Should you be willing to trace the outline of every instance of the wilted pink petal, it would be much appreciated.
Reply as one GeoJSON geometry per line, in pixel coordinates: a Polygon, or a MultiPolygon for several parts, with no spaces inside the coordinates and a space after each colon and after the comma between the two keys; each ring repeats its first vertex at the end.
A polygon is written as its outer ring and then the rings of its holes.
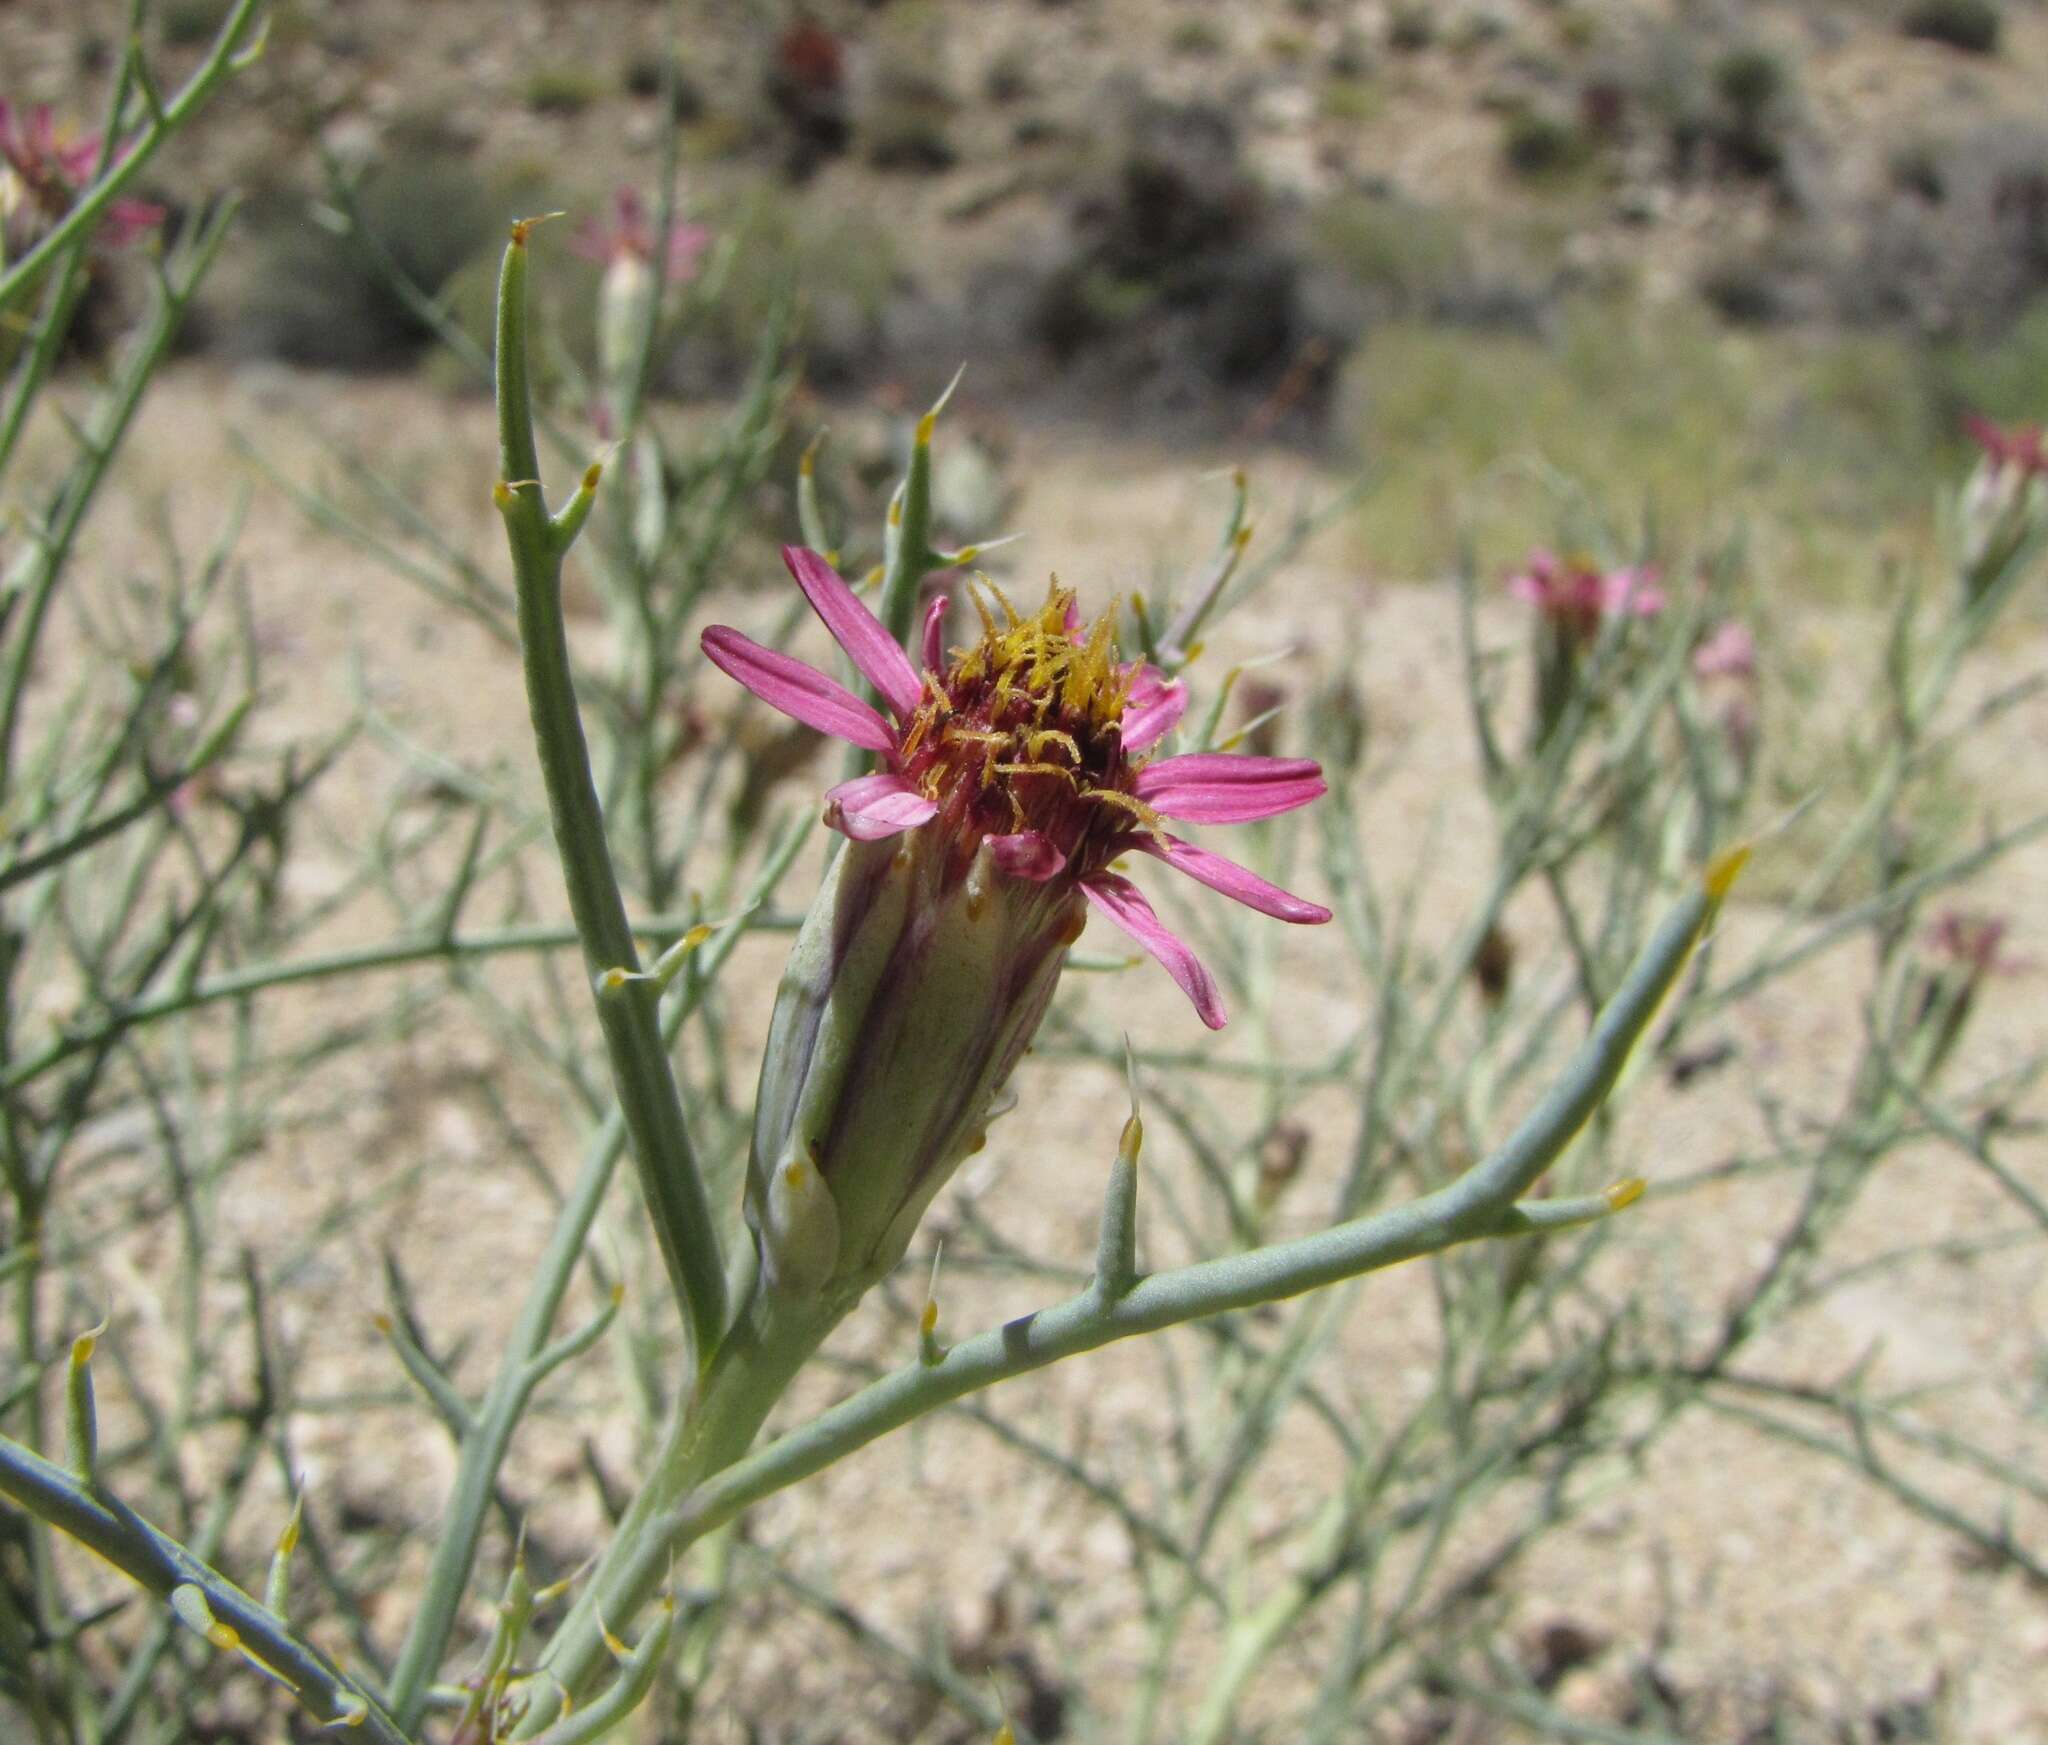
{"type": "Polygon", "coordinates": [[[1149,836],[1135,835],[1129,846],[1151,854],[1196,880],[1264,914],[1295,924],[1323,924],[1332,918],[1331,910],[1300,898],[1272,884],[1233,861],[1170,835],[1163,845],[1149,836]]]}
{"type": "Polygon", "coordinates": [[[704,631],[701,643],[709,660],[770,705],[813,728],[868,750],[890,752],[896,740],[888,724],[873,708],[827,676],[788,655],[766,648],[729,627],[715,626],[704,631]]]}
{"type": "Polygon", "coordinates": [[[937,811],[937,806],[903,778],[889,771],[848,780],[827,792],[825,822],[855,840],[870,841],[892,836],[927,822],[937,811]]]}
{"type": "Polygon", "coordinates": [[[1221,1029],[1228,1019],[1216,983],[1192,950],[1162,923],[1140,892],[1125,877],[1104,871],[1083,882],[1080,888],[1091,904],[1159,961],[1191,1000],[1203,1022],[1211,1029],[1221,1029]]]}
{"type": "Polygon", "coordinates": [[[1166,758],[1139,770],[1134,785],[1134,794],[1162,815],[1195,822],[1236,823],[1268,818],[1312,802],[1327,791],[1319,766],[1314,761],[1225,754],[1202,753],[1166,758]]]}
{"type": "Polygon", "coordinates": [[[1963,419],[1964,431],[1982,450],[1991,471],[2000,472],[2010,466],[2029,476],[2048,474],[2048,438],[2039,424],[2024,424],[2004,429],[1980,414],[1969,413],[1963,419]]]}
{"type": "Polygon", "coordinates": [[[703,254],[709,245],[712,233],[708,227],[697,224],[676,223],[672,225],[669,234],[665,262],[667,278],[672,282],[683,283],[695,277],[703,254]]]}
{"type": "Polygon", "coordinates": [[[102,237],[111,246],[122,246],[163,224],[169,214],[167,208],[152,202],[123,198],[109,203],[102,225],[102,237]]]}
{"type": "MultiPolygon", "coordinates": [[[[0,99],[0,158],[12,172],[26,198],[45,220],[55,220],[69,210],[100,168],[102,135],[88,132],[67,142],[60,137],[52,108],[44,103],[24,112],[0,99]]],[[[112,201],[102,222],[101,239],[118,245],[164,222],[165,208],[133,198],[112,201]]],[[[125,142],[108,154],[110,164],[119,163],[133,147],[125,142]]]]}
{"type": "Polygon", "coordinates": [[[1693,672],[1701,679],[1724,677],[1746,680],[1754,678],[1756,666],[1756,650],[1754,638],[1748,627],[1735,619],[1724,623],[1695,650],[1692,659],[1693,672]]]}
{"type": "Polygon", "coordinates": [[[1155,667],[1144,665],[1139,667],[1131,686],[1122,720],[1123,745],[1127,752],[1141,752],[1156,744],[1177,725],[1185,713],[1188,697],[1185,685],[1177,680],[1167,680],[1155,667]]]}
{"type": "Polygon", "coordinates": [[[1524,571],[1510,578],[1508,588],[1513,596],[1539,608],[1552,606],[1561,578],[1560,565],[1555,555],[1546,549],[1538,548],[1531,551],[1524,571]]]}
{"type": "Polygon", "coordinates": [[[934,597],[927,609],[923,625],[921,644],[924,664],[927,671],[935,674],[943,672],[945,665],[943,643],[943,629],[948,606],[948,597],[942,594],[934,597]]]}
{"type": "Polygon", "coordinates": [[[1662,611],[1666,603],[1665,595],[1654,584],[1658,572],[1650,566],[1611,571],[1599,579],[1600,608],[1605,615],[1653,616],[1662,611]]]}
{"type": "Polygon", "coordinates": [[[1509,593],[1533,606],[1576,645],[1590,645],[1598,635],[1603,621],[1618,616],[1652,616],[1665,609],[1666,595],[1656,586],[1657,570],[1647,565],[1604,572],[1583,557],[1562,558],[1542,548],[1532,551],[1522,572],[1508,578],[1509,593]]]}
{"type": "Polygon", "coordinates": [[[1066,867],[1066,856],[1041,832],[1027,830],[1013,834],[986,838],[985,843],[998,868],[1007,875],[1042,883],[1055,876],[1066,867]]]}
{"type": "Polygon", "coordinates": [[[815,553],[801,547],[784,546],[784,561],[825,625],[861,673],[871,683],[901,719],[914,714],[921,699],[921,683],[906,654],[828,562],[815,553]]]}

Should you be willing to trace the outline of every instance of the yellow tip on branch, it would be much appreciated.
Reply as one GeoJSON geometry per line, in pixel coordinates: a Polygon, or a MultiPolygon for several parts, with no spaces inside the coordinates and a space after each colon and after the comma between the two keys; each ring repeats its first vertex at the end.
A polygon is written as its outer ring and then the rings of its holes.
{"type": "Polygon", "coordinates": [[[1647,1184],[1642,1177],[1630,1177],[1616,1182],[1605,1189],[1602,1196],[1611,1211],[1619,1212],[1636,1203],[1645,1193],[1647,1184]]]}
{"type": "Polygon", "coordinates": [[[501,512],[508,509],[514,501],[514,494],[511,485],[501,480],[493,484],[492,493],[493,502],[501,512]]]}
{"type": "Polygon", "coordinates": [[[1717,902],[1725,898],[1751,857],[1752,847],[1748,844],[1742,844],[1721,854],[1708,863],[1704,875],[1705,887],[1709,896],[1717,902]]]}
{"type": "Polygon", "coordinates": [[[585,470],[582,480],[582,489],[588,493],[596,493],[604,469],[602,461],[593,461],[585,470]]]}
{"type": "Polygon", "coordinates": [[[523,248],[534,228],[548,220],[565,216],[564,212],[556,210],[516,220],[510,225],[510,238],[513,246],[523,248]]]}
{"type": "Polygon", "coordinates": [[[1119,1154],[1133,1163],[1137,1163],[1142,1145],[1143,1131],[1141,1118],[1134,1112],[1122,1126],[1119,1143],[1119,1154]]]}
{"type": "Polygon", "coordinates": [[[916,442],[919,447],[929,447],[934,433],[937,414],[936,410],[925,413],[920,419],[916,431],[916,442]]]}
{"type": "Polygon", "coordinates": [[[939,1317],[939,1307],[935,1298],[928,1298],[921,1313],[920,1320],[920,1330],[923,1335],[929,1336],[935,1333],[939,1317]]]}

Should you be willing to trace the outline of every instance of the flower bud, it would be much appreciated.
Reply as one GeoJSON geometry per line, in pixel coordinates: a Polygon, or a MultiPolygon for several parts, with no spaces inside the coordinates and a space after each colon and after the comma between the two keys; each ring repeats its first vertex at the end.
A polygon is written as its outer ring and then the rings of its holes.
{"type": "Polygon", "coordinates": [[[980,1148],[993,1102],[1037,1030],[1082,917],[1081,901],[1067,886],[1003,877],[984,847],[963,879],[948,876],[945,840],[934,833],[914,832],[879,842],[848,841],[831,869],[790,956],[772,1018],[757,1102],[746,1206],[770,1288],[788,1294],[858,1295],[899,1261],[926,1206],[964,1158],[980,1148]]]}
{"type": "Polygon", "coordinates": [[[616,396],[631,379],[652,314],[657,285],[655,269],[648,259],[628,249],[613,254],[601,278],[597,318],[597,340],[600,377],[609,392],[616,396]]]}
{"type": "Polygon", "coordinates": [[[1531,554],[1523,571],[1509,579],[1509,592],[1536,608],[1532,647],[1535,671],[1535,696],[1531,736],[1532,749],[1542,747],[1561,723],[1578,691],[1583,663],[1610,621],[1658,615],[1667,603],[1656,583],[1656,570],[1643,567],[1603,571],[1585,557],[1560,557],[1539,549],[1531,554]]]}
{"type": "Polygon", "coordinates": [[[1956,560],[1966,609],[1989,593],[2048,515],[2048,456],[2039,426],[2021,426],[2007,431],[1975,416],[1966,421],[1966,429],[1983,453],[1958,496],[1956,511],[1956,560]]]}
{"type": "Polygon", "coordinates": [[[1919,1072],[1931,1078],[1951,1056],[1966,1027],[1984,982],[1993,975],[2008,974],[2024,966],[2024,961],[2005,952],[2007,921],[1997,915],[1957,910],[1944,913],[1928,931],[1926,949],[1905,994],[1911,1014],[1909,1025],[1913,1063],[1919,1072]]]}

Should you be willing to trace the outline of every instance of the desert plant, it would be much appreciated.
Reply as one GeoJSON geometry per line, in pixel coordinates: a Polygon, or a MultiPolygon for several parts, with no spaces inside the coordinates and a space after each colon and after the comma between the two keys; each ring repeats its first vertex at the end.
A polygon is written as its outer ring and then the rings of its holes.
{"type": "MultiPolygon", "coordinates": [[[[93,176],[0,282],[0,314],[36,309],[0,403],[0,481],[25,525],[0,601],[0,1263],[10,1338],[0,1377],[0,1708],[39,1742],[338,1730],[385,1745],[679,1736],[781,1703],[789,1737],[1347,1738],[1385,1723],[1589,1732],[1552,1693],[1601,1646],[1569,1621],[1517,1650],[1498,1598],[1520,1568],[1702,1421],[1852,1473],[1980,1562],[2041,1582],[2024,1390],[1891,1391],[1872,1361],[1817,1376],[1798,1350],[1845,1291],[1938,1262],[1998,1290],[2038,1269],[2048,1210],[2015,1157],[2048,1061],[1975,1046],[2010,954],[1996,916],[1944,911],[1965,883],[2048,836],[2048,813],[1958,805],[1980,733],[2038,697],[2038,674],[2002,675],[1996,639],[2048,555],[2048,467],[2038,430],[1974,426],[1981,458],[1943,505],[1942,588],[1899,591],[1855,673],[1883,702],[1852,720],[1825,833],[1787,853],[1773,835],[1770,623],[1752,628],[1740,546],[1615,525],[1595,492],[1535,466],[1548,544],[1481,567],[1510,469],[1485,472],[1445,625],[1474,779],[1454,821],[1405,846],[1369,810],[1398,765],[1339,628],[1313,688],[1270,672],[1288,569],[1325,517],[1308,510],[1256,541],[1248,476],[1215,480],[1208,544],[1115,606],[934,537],[934,470],[949,393],[913,424],[900,480],[877,527],[827,525],[817,437],[783,478],[795,375],[772,321],[730,406],[692,421],[648,389],[710,322],[736,243],[680,228],[673,140],[658,190],[612,210],[597,371],[541,391],[534,280],[555,273],[557,226],[512,224],[484,348],[386,257],[379,268],[496,402],[496,456],[477,461],[504,543],[476,550],[398,464],[336,444],[329,485],[255,457],[308,516],[517,666],[531,730],[530,771],[425,745],[366,688],[333,736],[292,746],[272,723],[264,641],[218,549],[137,589],[81,565],[82,534],[227,220],[204,216],[167,250],[153,308],[80,418],[39,418],[84,253],[134,172],[235,70],[257,20],[242,0],[188,88],[160,105],[126,50],[93,176]],[[853,1565],[853,1456],[912,1424],[924,1450],[988,1447],[1115,1546],[1087,1579],[963,1634],[903,1627],[853,1565]],[[454,1060],[515,1186],[350,1117],[440,1059],[454,1060]],[[1824,972],[1848,972],[1819,1081],[1788,1091],[1756,1029],[1770,999],[1824,972]],[[363,1312],[348,1257],[380,1238],[382,1384],[321,1385],[312,1343],[363,1312]],[[340,1127],[349,1163],[314,1210],[237,1189],[272,1149],[340,1127]],[[440,1496],[345,1495],[399,1427],[450,1444],[440,1496]],[[1094,1372],[1158,1382],[1062,1415],[1024,1378],[1116,1344],[1094,1372]],[[1856,1217],[1932,1149],[1957,1177],[1871,1232],[1856,1217]],[[1117,1676],[1064,1682],[1019,1635],[1082,1659],[1112,1637],[1117,1676]],[[816,1693],[800,1630],[815,1617],[850,1645],[816,1693]],[[1680,1102],[1733,1058],[1742,1078],[1707,1121],[1680,1102]],[[870,1720],[846,1694],[858,1665],[905,1698],[870,1720]],[[1007,1198],[982,1164],[1007,1152],[1031,1167],[1007,1198]],[[24,468],[30,429],[76,448],[24,468]],[[1741,900],[1753,850],[1779,895],[1741,900]]],[[[1669,428],[1670,399],[1602,313],[1572,343],[1631,445],[1669,428]]],[[[965,1478],[881,1474],[922,1597],[952,1549],[914,1523],[965,1478]]],[[[1665,1727],[1713,1736],[1659,1673],[1665,1727]]]]}

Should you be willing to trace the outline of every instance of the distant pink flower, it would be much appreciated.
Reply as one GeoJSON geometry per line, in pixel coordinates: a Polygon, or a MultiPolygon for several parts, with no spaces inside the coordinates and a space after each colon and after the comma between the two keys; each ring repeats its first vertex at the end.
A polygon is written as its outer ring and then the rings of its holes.
{"type": "Polygon", "coordinates": [[[929,829],[924,852],[940,854],[947,888],[966,878],[984,850],[996,874],[1057,906],[1075,891],[1162,963],[1212,1029],[1226,1021],[1214,978],[1112,863],[1131,851],[1147,854],[1259,912],[1293,923],[1326,923],[1331,911],[1284,892],[1247,869],[1167,832],[1163,819],[1224,824],[1267,818],[1311,802],[1327,790],[1313,761],[1210,753],[1144,759],[1185,711],[1185,690],[1148,666],[1119,660],[1108,615],[1083,630],[1070,591],[1054,585],[1040,611],[1022,617],[992,588],[1001,619],[977,597],[984,634],[947,663],[941,641],[946,600],[933,600],[923,621],[921,673],[831,566],[813,552],[788,546],[784,560],[827,628],[884,702],[886,715],[813,668],[720,625],[704,632],[703,645],[710,660],[769,704],[800,721],[879,756],[880,769],[836,786],[826,796],[826,822],[858,842],[929,829]]]}
{"type": "Polygon", "coordinates": [[[1957,496],[1956,519],[1958,571],[1966,602],[1975,602],[1996,585],[2048,515],[2048,454],[2042,427],[2033,423],[2004,429],[1973,413],[1964,419],[1964,430],[1983,452],[1957,496]]]}
{"type": "Polygon", "coordinates": [[[2044,450],[2044,431],[2039,423],[2031,423],[2003,428],[1978,414],[1970,413],[1963,420],[1964,430],[1983,452],[1988,469],[1996,475],[2011,469],[2025,477],[2048,477],[2048,450],[2044,450]]]}
{"type": "Polygon", "coordinates": [[[1667,599],[1656,585],[1657,571],[1649,567],[1632,567],[1603,572],[1580,557],[1562,559],[1546,549],[1531,552],[1525,570],[1509,579],[1510,593],[1531,604],[1575,642],[1592,643],[1606,619],[1624,616],[1652,616],[1663,610],[1667,599]]]}
{"type": "MultiPolygon", "coordinates": [[[[62,138],[49,105],[36,105],[25,113],[0,98],[0,155],[29,203],[44,220],[53,222],[64,217],[91,179],[100,159],[101,139],[95,132],[62,138]]],[[[117,247],[162,224],[166,209],[150,202],[123,198],[112,201],[102,222],[101,238],[117,247]]],[[[116,149],[115,162],[127,154],[127,146],[116,149]]]]}
{"type": "Polygon", "coordinates": [[[2003,948],[2009,925],[2005,918],[1982,912],[1951,909],[1941,914],[1928,930],[1928,944],[1936,954],[1970,973],[1973,979],[1988,974],[2011,974],[2031,966],[2025,959],[2006,953],[2003,948]]]}
{"type": "Polygon", "coordinates": [[[587,217],[578,228],[570,245],[579,256],[604,266],[624,258],[651,266],[660,258],[667,282],[684,282],[694,277],[711,235],[708,227],[676,220],[669,224],[665,245],[656,235],[652,218],[640,194],[628,186],[615,190],[609,222],[587,217]]]}
{"type": "Polygon", "coordinates": [[[1695,676],[1703,680],[1722,678],[1746,682],[1754,679],[1756,672],[1756,646],[1754,637],[1747,626],[1736,620],[1728,620],[1696,648],[1691,659],[1695,676]]]}

